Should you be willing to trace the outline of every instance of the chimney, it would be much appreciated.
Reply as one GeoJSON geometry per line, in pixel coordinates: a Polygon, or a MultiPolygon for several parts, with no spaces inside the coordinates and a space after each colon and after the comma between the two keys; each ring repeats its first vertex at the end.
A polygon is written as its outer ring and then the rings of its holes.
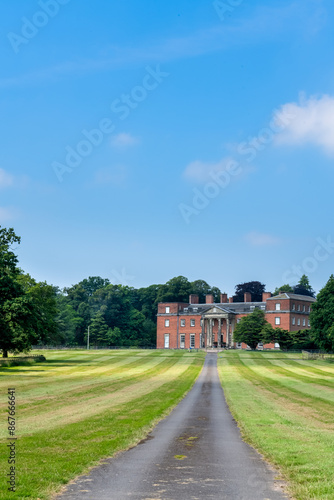
{"type": "Polygon", "coordinates": [[[207,294],[206,297],[206,304],[213,304],[214,302],[214,298],[212,294],[207,294]]]}
{"type": "Polygon", "coordinates": [[[252,300],[251,294],[249,292],[245,292],[244,295],[244,302],[251,302],[252,300]]]}
{"type": "Polygon", "coordinates": [[[272,296],[271,292],[263,292],[262,297],[262,302],[266,302],[266,300],[272,296]]]}
{"type": "Polygon", "coordinates": [[[229,297],[229,303],[233,303],[233,297],[229,297]]]}
{"type": "Polygon", "coordinates": [[[223,303],[227,303],[228,301],[227,294],[225,293],[221,293],[220,296],[220,302],[223,303]]]}
{"type": "Polygon", "coordinates": [[[196,294],[190,294],[189,297],[189,303],[192,304],[199,304],[199,296],[196,294]]]}

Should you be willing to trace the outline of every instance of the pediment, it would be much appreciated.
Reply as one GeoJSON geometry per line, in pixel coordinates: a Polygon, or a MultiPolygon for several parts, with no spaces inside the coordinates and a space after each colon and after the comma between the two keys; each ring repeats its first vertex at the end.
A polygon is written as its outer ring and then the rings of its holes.
{"type": "Polygon", "coordinates": [[[213,315],[218,314],[218,315],[222,314],[226,314],[230,312],[222,307],[216,305],[209,309],[210,310],[205,311],[204,315],[213,315]]]}

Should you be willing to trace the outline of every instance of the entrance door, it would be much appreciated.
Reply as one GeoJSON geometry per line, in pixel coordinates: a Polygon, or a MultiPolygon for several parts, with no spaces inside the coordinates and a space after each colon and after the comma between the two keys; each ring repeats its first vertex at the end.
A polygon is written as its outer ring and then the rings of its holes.
{"type": "Polygon", "coordinates": [[[183,349],[185,348],[185,336],[186,335],[182,334],[180,336],[180,348],[183,349]]]}
{"type": "Polygon", "coordinates": [[[167,349],[169,348],[169,334],[165,334],[164,337],[164,348],[167,349]]]}

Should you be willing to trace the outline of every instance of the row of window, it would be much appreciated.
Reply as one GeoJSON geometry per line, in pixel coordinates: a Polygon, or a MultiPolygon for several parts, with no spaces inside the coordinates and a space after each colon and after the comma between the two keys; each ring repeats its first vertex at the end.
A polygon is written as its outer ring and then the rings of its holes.
{"type": "MultiPolygon", "coordinates": [[[[165,333],[164,336],[164,348],[169,348],[170,342],[170,335],[167,333],[165,333]]],[[[190,348],[195,348],[195,334],[190,334],[190,348]]],[[[182,334],[180,336],[180,348],[185,348],[185,336],[186,335],[182,334]]]]}
{"type": "MultiPolygon", "coordinates": [[[[306,319],[304,318],[303,317],[302,322],[300,318],[298,318],[297,321],[297,326],[301,326],[301,322],[302,324],[302,326],[306,326],[306,319]]],[[[275,317],[275,325],[280,325],[281,323],[281,318],[279,317],[275,317]]],[[[292,325],[296,325],[296,318],[294,317],[292,317],[292,325]]],[[[307,326],[310,327],[310,320],[308,320],[307,326]]]]}
{"type": "MultiPolygon", "coordinates": [[[[186,325],[186,321],[185,319],[181,319],[180,321],[180,325],[181,327],[185,327],[186,325]]],[[[195,319],[190,319],[190,325],[191,327],[195,327],[195,319]]],[[[165,327],[169,327],[170,325],[170,321],[169,319],[165,319],[165,327]]]]}
{"type": "MultiPolygon", "coordinates": [[[[294,302],[292,305],[292,310],[295,311],[295,310],[300,311],[306,312],[306,305],[303,305],[301,310],[301,306],[299,303],[296,310],[296,305],[294,302]]],[[[275,305],[275,309],[276,311],[280,311],[281,309],[281,305],[280,303],[276,303],[275,305]]],[[[310,306],[307,307],[307,312],[310,312],[310,306]]]]}

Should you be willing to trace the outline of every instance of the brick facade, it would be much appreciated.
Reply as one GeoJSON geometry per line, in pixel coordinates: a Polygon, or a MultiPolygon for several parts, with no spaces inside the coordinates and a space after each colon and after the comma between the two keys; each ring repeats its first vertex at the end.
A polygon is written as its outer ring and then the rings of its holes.
{"type": "MultiPolygon", "coordinates": [[[[198,295],[190,295],[188,303],[162,303],[158,304],[157,325],[157,348],[168,348],[173,349],[186,348],[217,347],[246,348],[245,343],[241,346],[233,341],[233,332],[238,322],[241,318],[259,308],[264,310],[266,320],[274,327],[292,331],[309,328],[309,316],[312,304],[316,300],[311,297],[285,293],[272,297],[270,293],[264,292],[262,302],[252,302],[250,294],[245,294],[245,302],[239,303],[234,303],[232,298],[228,299],[227,294],[221,294],[221,304],[214,303],[212,295],[207,295],[205,304],[199,304],[198,295]]],[[[264,348],[275,348],[274,344],[267,344],[264,348]]]]}

